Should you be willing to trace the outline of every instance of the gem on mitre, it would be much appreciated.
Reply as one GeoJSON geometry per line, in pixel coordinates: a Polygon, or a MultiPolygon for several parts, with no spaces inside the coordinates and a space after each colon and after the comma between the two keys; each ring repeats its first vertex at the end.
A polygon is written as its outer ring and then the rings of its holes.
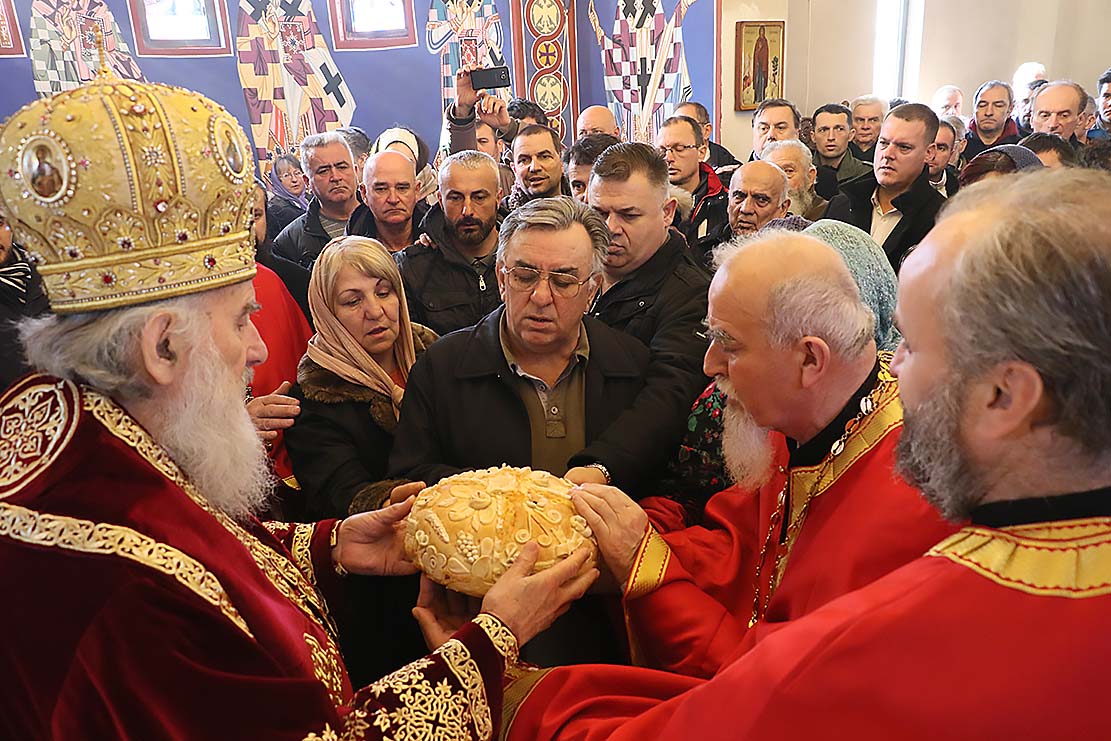
{"type": "Polygon", "coordinates": [[[406,522],[404,545],[409,558],[431,579],[455,591],[481,597],[512,564],[526,542],[535,541],[540,548],[534,572],[551,567],[585,544],[592,548],[592,561],[597,554],[593,534],[586,522],[575,510],[569,493],[574,485],[547,472],[505,466],[465,472],[444,479],[420,493],[406,522]]]}

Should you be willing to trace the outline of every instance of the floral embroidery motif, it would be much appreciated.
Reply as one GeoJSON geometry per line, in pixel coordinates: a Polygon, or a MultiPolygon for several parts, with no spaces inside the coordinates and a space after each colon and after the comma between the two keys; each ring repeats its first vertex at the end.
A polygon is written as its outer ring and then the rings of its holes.
{"type": "Polygon", "coordinates": [[[77,426],[76,404],[77,392],[74,384],[64,381],[48,384],[40,382],[12,390],[0,407],[0,499],[10,496],[24,487],[55,460],[71,438],[77,426]]]}
{"type": "Polygon", "coordinates": [[[341,658],[337,649],[330,642],[325,648],[311,633],[304,633],[303,637],[309,650],[315,676],[325,687],[333,704],[338,708],[343,706],[345,702],[343,675],[344,671],[341,658]]]}
{"type": "Polygon", "coordinates": [[[507,626],[494,615],[487,613],[480,613],[472,621],[484,631],[493,644],[495,648],[503,657],[507,666],[517,663],[519,655],[519,646],[517,638],[507,626]]]}
{"type": "Polygon", "coordinates": [[[113,555],[128,559],[172,577],[180,584],[216,608],[249,637],[253,636],[246,623],[233,605],[218,579],[199,562],[177,549],[127,527],[38,512],[12,504],[0,504],[0,535],[21,542],[44,547],[54,547],[74,552],[98,555],[113,555]]]}

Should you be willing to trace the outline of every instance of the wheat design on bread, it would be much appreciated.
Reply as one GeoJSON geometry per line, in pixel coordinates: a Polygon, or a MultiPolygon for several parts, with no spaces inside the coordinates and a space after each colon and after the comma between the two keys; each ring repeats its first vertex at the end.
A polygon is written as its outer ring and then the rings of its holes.
{"type": "Polygon", "coordinates": [[[444,479],[420,493],[406,522],[404,547],[412,562],[431,579],[455,591],[478,597],[483,596],[500,576],[509,568],[526,542],[535,541],[541,547],[534,572],[551,567],[585,544],[592,546],[591,563],[596,559],[596,546],[591,529],[574,508],[569,493],[574,484],[545,471],[503,466],[461,473],[444,479]]]}

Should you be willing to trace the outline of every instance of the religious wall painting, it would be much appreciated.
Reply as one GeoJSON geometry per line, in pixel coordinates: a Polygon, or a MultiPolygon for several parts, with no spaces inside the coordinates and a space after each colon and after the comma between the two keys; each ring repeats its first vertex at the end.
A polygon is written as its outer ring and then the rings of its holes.
{"type": "Polygon", "coordinates": [[[0,57],[22,57],[26,56],[21,30],[12,0],[0,0],[0,57]]]}
{"type": "Polygon", "coordinates": [[[232,56],[228,10],[225,0],[128,0],[131,23],[138,55],[160,57],[189,56],[232,56]]]}
{"type": "Polygon", "coordinates": [[[75,88],[93,79],[100,64],[100,58],[97,46],[97,30],[102,35],[106,64],[119,78],[146,81],[131,53],[112,12],[103,0],[33,0],[31,7],[29,44],[34,84],[37,93],[46,96],[75,88]]]}
{"type": "Polygon", "coordinates": [[[329,17],[334,46],[337,51],[385,49],[417,46],[414,0],[328,0],[329,17]]]}
{"type": "Polygon", "coordinates": [[[783,97],[784,85],[784,55],[785,21],[737,21],[736,26],[735,87],[735,111],[748,111],[756,109],[764,100],[783,97]]]}
{"type": "Polygon", "coordinates": [[[544,111],[553,127],[563,139],[566,132],[573,132],[574,120],[578,112],[578,82],[576,65],[575,0],[511,0],[511,19],[514,69],[513,74],[516,93],[537,103],[544,111]]]}
{"type": "Polygon", "coordinates": [[[619,0],[610,36],[604,33],[592,0],[590,0],[588,16],[601,50],[604,82],[609,106],[628,140],[651,143],[662,122],[673,114],[676,107],[690,98],[692,91],[683,44],[682,23],[686,13],[695,0],[679,0],[671,16],[667,19],[659,0],[619,0]]]}
{"type": "Polygon", "coordinates": [[[236,45],[239,75],[245,98],[250,129],[262,175],[267,178],[272,160],[284,154],[295,153],[300,142],[307,136],[349,125],[356,107],[356,101],[343,75],[333,59],[316,20],[310,0],[240,0],[236,31],[236,45]]]}
{"type": "MultiPolygon", "coordinates": [[[[506,65],[503,48],[504,41],[501,20],[494,0],[431,0],[426,27],[426,45],[430,54],[439,55],[439,82],[442,110],[447,111],[454,103],[456,98],[455,77],[461,67],[470,66],[487,68],[506,65]]],[[[446,154],[448,139],[446,123],[441,131],[440,154],[446,154]]],[[[500,89],[492,92],[508,100],[508,89],[500,89]]]]}

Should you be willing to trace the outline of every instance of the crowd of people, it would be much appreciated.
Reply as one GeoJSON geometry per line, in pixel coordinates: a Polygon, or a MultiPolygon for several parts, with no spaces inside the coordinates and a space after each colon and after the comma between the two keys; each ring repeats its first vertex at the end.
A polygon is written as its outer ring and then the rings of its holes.
{"type": "MultiPolygon", "coordinates": [[[[474,91],[465,67],[445,119],[449,151],[435,153],[414,130],[398,125],[373,138],[354,126],[309,136],[254,181],[228,154],[174,162],[186,187],[166,195],[158,157],[142,159],[152,176],[91,189],[75,178],[29,193],[13,175],[0,186],[0,305],[6,351],[0,403],[0,582],[20,599],[0,622],[21,639],[0,650],[0,670],[11,678],[0,726],[11,737],[584,739],[783,738],[1090,737],[1098,734],[1111,592],[1111,370],[1105,359],[1111,311],[1111,68],[1096,80],[1096,93],[1025,64],[1011,81],[984,81],[965,116],[963,90],[946,84],[926,103],[865,96],[822,104],[808,118],[787,98],[764,99],[752,115],[753,151],[739,158],[714,138],[708,109],[691,100],[662,122],[652,143],[628,141],[606,106],[583,109],[567,146],[536,103],[474,91]],[[416,573],[397,535],[418,491],[456,472],[507,464],[545,470],[575,483],[574,505],[597,539],[597,569],[583,551],[536,575],[529,545],[482,601],[465,600],[416,573]]],[[[0,150],[46,139],[122,174],[130,143],[105,145],[58,113],[75,104],[64,95],[23,109],[0,132],[0,150]]],[[[87,90],[111,110],[190,109],[182,138],[228,126],[230,146],[251,150],[233,119],[191,92],[135,84],[124,102],[103,71],[87,90]]]]}

